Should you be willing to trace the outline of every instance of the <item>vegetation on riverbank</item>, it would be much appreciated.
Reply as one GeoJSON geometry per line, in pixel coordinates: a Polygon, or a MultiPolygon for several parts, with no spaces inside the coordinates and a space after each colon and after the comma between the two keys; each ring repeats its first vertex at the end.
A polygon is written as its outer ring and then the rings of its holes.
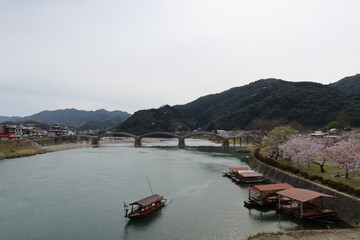
{"type": "Polygon", "coordinates": [[[340,169],[335,166],[329,165],[326,166],[327,171],[323,172],[320,171],[317,165],[303,165],[301,166],[295,165],[295,163],[289,160],[279,159],[276,160],[265,156],[258,151],[261,149],[257,149],[253,152],[255,157],[262,162],[274,167],[298,176],[320,184],[325,185],[336,190],[347,193],[356,197],[360,197],[360,190],[358,187],[360,184],[360,179],[358,178],[360,175],[360,171],[352,172],[351,178],[339,177],[335,177],[336,173],[337,175],[340,169]]]}
{"type": "Polygon", "coordinates": [[[37,154],[45,153],[48,151],[47,150],[30,146],[25,144],[23,144],[19,141],[8,141],[6,142],[0,142],[0,159],[11,158],[15,158],[20,157],[29,156],[37,154]]]}
{"type": "Polygon", "coordinates": [[[283,235],[283,232],[279,231],[280,232],[266,232],[262,231],[254,234],[249,235],[247,238],[247,240],[252,240],[257,238],[261,236],[276,236],[283,235]]]}
{"type": "Polygon", "coordinates": [[[308,230],[285,230],[278,232],[270,232],[268,233],[264,232],[260,232],[253,235],[249,235],[247,239],[256,240],[292,240],[296,239],[301,240],[314,240],[333,239],[342,240],[355,239],[359,239],[360,235],[360,232],[358,228],[351,229],[330,229],[308,230]]]}

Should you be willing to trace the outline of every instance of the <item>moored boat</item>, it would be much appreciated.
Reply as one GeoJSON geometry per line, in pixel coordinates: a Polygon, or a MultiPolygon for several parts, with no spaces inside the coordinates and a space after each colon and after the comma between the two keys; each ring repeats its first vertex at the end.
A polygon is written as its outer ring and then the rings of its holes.
{"type": "Polygon", "coordinates": [[[280,197],[277,193],[279,191],[287,189],[292,188],[292,186],[286,183],[280,183],[278,184],[256,185],[248,187],[249,191],[249,195],[248,200],[244,200],[244,205],[248,207],[274,207],[280,202],[278,201],[285,202],[289,202],[290,198],[283,196],[280,197]],[[255,192],[255,195],[250,193],[252,193],[255,192]]]}
{"type": "Polygon", "coordinates": [[[242,171],[244,172],[238,171],[238,174],[235,174],[233,177],[233,181],[234,181],[241,184],[242,183],[248,184],[249,183],[260,183],[265,181],[267,179],[260,173],[256,172],[252,170],[253,171],[242,171]]]}
{"type": "Polygon", "coordinates": [[[131,210],[129,213],[125,213],[125,217],[130,218],[137,218],[142,217],[151,213],[160,208],[166,203],[167,199],[164,198],[164,197],[157,194],[154,194],[129,204],[130,207],[131,205],[131,210]]]}
{"type": "Polygon", "coordinates": [[[293,200],[291,203],[279,203],[278,208],[282,211],[290,214],[296,217],[305,219],[338,220],[335,213],[333,209],[327,208],[324,206],[322,201],[319,200],[322,198],[330,198],[334,199],[333,196],[313,191],[307,189],[295,188],[291,188],[277,192],[278,195],[287,197],[293,200]]]}
{"type": "Polygon", "coordinates": [[[254,171],[247,167],[238,167],[236,168],[229,168],[229,171],[224,173],[223,172],[223,176],[230,177],[235,176],[233,175],[238,174],[238,172],[250,171],[254,171]]]}

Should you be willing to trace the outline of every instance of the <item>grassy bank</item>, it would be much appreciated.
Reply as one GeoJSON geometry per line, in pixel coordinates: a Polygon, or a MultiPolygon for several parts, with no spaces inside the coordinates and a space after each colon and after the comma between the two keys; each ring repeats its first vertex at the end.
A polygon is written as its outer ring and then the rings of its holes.
{"type": "Polygon", "coordinates": [[[323,178],[324,179],[331,179],[334,181],[343,183],[348,185],[354,188],[359,188],[360,184],[360,172],[350,172],[349,174],[349,178],[341,177],[333,177],[337,174],[340,173],[344,175],[346,175],[345,174],[344,170],[336,166],[330,165],[326,165],[324,166],[325,172],[321,172],[319,166],[314,164],[310,165],[305,165],[299,166],[294,163],[294,162],[287,160],[282,159],[278,159],[277,161],[285,165],[292,166],[298,168],[303,172],[307,172],[309,176],[319,176],[323,178]]]}
{"type": "Polygon", "coordinates": [[[303,165],[297,165],[294,161],[279,158],[277,159],[266,157],[267,152],[258,152],[258,150],[254,150],[254,155],[261,161],[269,165],[291,173],[298,176],[320,184],[325,185],[336,190],[349,194],[355,197],[360,197],[360,172],[358,171],[349,173],[349,178],[344,177],[345,173],[344,170],[336,166],[329,164],[324,166],[325,172],[321,172],[321,170],[319,166],[315,164],[303,165]],[[339,173],[343,175],[342,177],[335,176],[339,173]]]}
{"type": "Polygon", "coordinates": [[[7,141],[5,142],[0,142],[0,159],[11,158],[21,157],[25,156],[29,156],[33,155],[48,152],[44,149],[42,149],[30,146],[19,141],[7,141]]]}

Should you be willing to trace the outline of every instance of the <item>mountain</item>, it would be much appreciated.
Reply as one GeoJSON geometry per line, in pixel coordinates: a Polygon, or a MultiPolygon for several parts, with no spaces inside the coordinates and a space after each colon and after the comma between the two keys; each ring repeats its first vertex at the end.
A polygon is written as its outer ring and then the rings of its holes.
{"type": "Polygon", "coordinates": [[[357,74],[357,75],[346,77],[334,83],[328,85],[334,88],[338,89],[343,92],[349,94],[360,94],[360,74],[357,74]]]}
{"type": "Polygon", "coordinates": [[[14,118],[0,118],[6,121],[20,122],[29,119],[34,120],[49,124],[62,124],[70,126],[80,130],[98,129],[100,130],[113,127],[124,121],[132,115],[128,113],[120,111],[107,111],[103,109],[98,110],[94,111],[88,111],[73,109],[63,109],[61,110],[47,111],[43,111],[33,115],[21,118],[18,117],[14,118]]]}
{"type": "Polygon", "coordinates": [[[0,116],[0,123],[4,122],[8,122],[15,121],[13,122],[20,121],[21,121],[22,117],[17,117],[16,115],[16,117],[0,116]]]}
{"type": "MultiPolygon", "coordinates": [[[[174,128],[173,122],[179,121],[185,119],[193,124],[187,126],[193,129],[200,127],[208,130],[225,129],[223,130],[239,129],[243,129],[254,120],[260,119],[271,120],[280,119],[284,122],[296,122],[307,127],[316,128],[321,127],[332,121],[336,120],[340,115],[345,115],[349,116],[351,126],[360,126],[360,95],[354,95],[346,94],[333,86],[323,85],[319,83],[309,82],[290,82],[278,79],[262,79],[241,87],[236,87],[217,94],[213,94],[201,97],[194,101],[184,105],[178,105],[168,108],[179,114],[181,118],[171,115],[164,116],[162,120],[164,124],[161,129],[174,128]]],[[[145,129],[144,125],[149,123],[156,117],[157,111],[153,109],[151,110],[144,110],[137,112],[126,121],[116,128],[130,132],[134,130],[134,126],[129,128],[128,122],[133,121],[134,118],[141,119],[137,124],[138,129],[149,132],[159,129],[148,125],[145,129]],[[151,111],[152,118],[149,118],[150,113],[147,111],[151,111]]]]}
{"type": "Polygon", "coordinates": [[[137,112],[130,118],[115,128],[115,131],[126,131],[135,134],[141,134],[151,132],[159,132],[163,131],[168,132],[184,131],[188,131],[197,128],[197,122],[193,119],[189,118],[180,111],[168,105],[164,105],[158,109],[142,110],[137,112]]]}

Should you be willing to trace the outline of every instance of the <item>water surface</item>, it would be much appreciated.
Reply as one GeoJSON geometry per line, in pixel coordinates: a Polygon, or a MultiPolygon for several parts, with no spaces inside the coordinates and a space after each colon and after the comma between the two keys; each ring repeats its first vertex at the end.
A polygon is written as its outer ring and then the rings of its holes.
{"type": "Polygon", "coordinates": [[[235,154],[233,148],[225,149],[216,144],[202,140],[186,140],[187,148],[181,150],[176,147],[177,141],[170,140],[157,143],[149,143],[141,148],[123,145],[105,146],[70,150],[23,158],[0,161],[0,239],[14,240],[83,239],[245,239],[248,235],[261,231],[275,231],[279,229],[309,227],[302,223],[298,223],[285,215],[278,215],[276,211],[262,212],[245,208],[242,203],[248,196],[248,190],[233,183],[227,178],[222,177],[221,173],[232,167],[247,166],[247,154],[235,154]],[[168,204],[158,211],[144,218],[128,220],[123,217],[123,202],[131,202],[147,196],[151,194],[147,179],[149,177],[153,191],[169,199],[168,204]]]}

